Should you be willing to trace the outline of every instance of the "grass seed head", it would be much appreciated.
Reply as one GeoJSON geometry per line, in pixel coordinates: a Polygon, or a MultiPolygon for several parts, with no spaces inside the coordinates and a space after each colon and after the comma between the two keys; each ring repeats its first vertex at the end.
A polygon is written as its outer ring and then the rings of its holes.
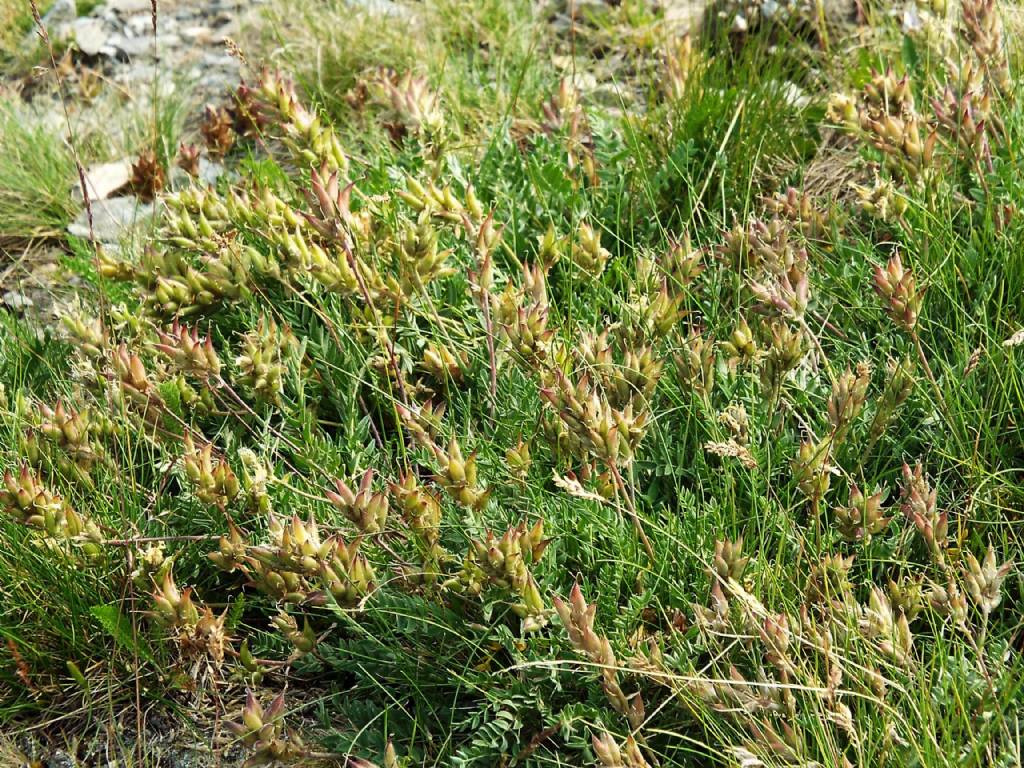
{"type": "Polygon", "coordinates": [[[157,334],[160,342],[153,347],[160,353],[167,357],[180,371],[194,374],[202,378],[220,375],[221,364],[211,339],[207,337],[200,337],[198,328],[189,329],[176,320],[168,330],[158,329],[157,334]]]}
{"type": "Polygon", "coordinates": [[[179,168],[192,178],[197,178],[200,171],[200,151],[199,147],[193,144],[186,144],[183,142],[179,144],[176,162],[179,168]]]}
{"type": "Polygon", "coordinates": [[[600,244],[600,235],[587,222],[583,221],[579,225],[570,249],[570,258],[583,274],[592,279],[600,278],[612,254],[600,244]]]}
{"type": "Polygon", "coordinates": [[[737,366],[751,363],[757,359],[759,355],[756,339],[745,317],[741,317],[739,322],[725,341],[721,342],[720,346],[726,355],[729,366],[733,368],[737,366]]]}
{"type": "Polygon", "coordinates": [[[363,475],[356,493],[347,484],[340,480],[335,480],[335,490],[327,490],[327,496],[333,506],[355,525],[359,532],[366,535],[380,533],[386,529],[390,503],[387,495],[382,492],[375,492],[371,489],[375,471],[369,468],[363,475]]]}
{"type": "Polygon", "coordinates": [[[294,649],[297,656],[301,656],[310,653],[315,649],[317,642],[316,634],[309,623],[308,618],[303,618],[303,626],[300,630],[296,619],[293,615],[281,609],[271,620],[271,624],[294,649]]]}
{"type": "Polygon", "coordinates": [[[922,465],[919,461],[913,470],[905,463],[903,467],[903,484],[901,488],[901,511],[912,522],[934,558],[942,564],[945,560],[944,552],[948,545],[948,513],[944,511],[940,513],[937,508],[937,489],[931,488],[924,474],[922,465]]]}
{"type": "Polygon", "coordinates": [[[221,456],[214,460],[212,443],[205,443],[201,448],[197,447],[190,433],[186,433],[183,440],[184,450],[182,459],[184,472],[193,484],[196,497],[205,503],[214,504],[223,509],[239,494],[240,486],[238,479],[225,458],[221,456]]]}
{"type": "Polygon", "coordinates": [[[250,756],[245,763],[246,767],[269,765],[301,765],[308,762],[308,749],[298,733],[286,727],[284,720],[284,693],[279,694],[265,711],[251,690],[247,690],[247,698],[241,714],[241,722],[227,722],[227,727],[250,749],[250,756]]]}
{"type": "Polygon", "coordinates": [[[132,190],[143,201],[151,201],[163,190],[167,183],[165,169],[153,149],[149,148],[143,151],[132,166],[132,175],[129,183],[132,190]]]}
{"type": "Polygon", "coordinates": [[[872,536],[881,532],[888,526],[890,519],[885,517],[881,506],[885,495],[885,491],[879,490],[866,497],[856,483],[851,483],[847,506],[836,507],[835,512],[836,528],[845,539],[852,541],[870,541],[872,536]]]}
{"type": "Polygon", "coordinates": [[[835,380],[827,406],[827,411],[833,430],[835,444],[844,442],[846,435],[863,408],[867,398],[867,389],[870,382],[871,372],[869,362],[859,362],[853,372],[849,368],[835,380]]]}
{"type": "Polygon", "coordinates": [[[971,552],[966,554],[964,572],[964,581],[968,592],[981,612],[987,616],[1001,603],[1001,585],[1013,566],[1011,561],[998,566],[994,546],[989,545],[985,557],[980,563],[971,552]]]}
{"type": "MultiPolygon", "coordinates": [[[[203,120],[200,126],[200,133],[210,154],[216,157],[224,157],[234,145],[236,140],[236,133],[234,127],[234,120],[229,110],[224,107],[214,107],[209,105],[205,107],[203,120]]],[[[196,173],[189,174],[194,176],[198,174],[198,153],[195,153],[195,160],[194,164],[190,162],[189,166],[195,169],[196,173]]],[[[184,153],[181,158],[185,159],[184,153]]]]}
{"type": "Polygon", "coordinates": [[[328,555],[321,567],[321,582],[339,606],[350,607],[357,605],[362,598],[372,592],[376,587],[374,570],[370,562],[359,552],[360,539],[347,542],[337,536],[330,540],[331,547],[328,555]]]}

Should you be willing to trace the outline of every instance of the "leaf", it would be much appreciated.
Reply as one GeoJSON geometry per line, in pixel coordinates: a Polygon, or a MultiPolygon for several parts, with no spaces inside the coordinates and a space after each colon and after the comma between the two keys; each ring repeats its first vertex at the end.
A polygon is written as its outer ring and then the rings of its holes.
{"type": "Polygon", "coordinates": [[[90,685],[78,666],[71,660],[66,660],[66,667],[73,678],[86,693],[87,695],[90,690],[90,685]]]}
{"type": "Polygon", "coordinates": [[[910,35],[904,35],[902,49],[902,56],[908,70],[917,70],[919,66],[919,55],[914,41],[910,35]]]}
{"type": "Polygon", "coordinates": [[[225,629],[229,631],[236,629],[243,615],[246,604],[245,594],[241,594],[239,598],[232,603],[227,617],[225,623],[225,629]]]}
{"type": "Polygon", "coordinates": [[[146,645],[136,642],[131,623],[116,603],[95,605],[90,608],[90,613],[113,638],[118,645],[140,656],[147,661],[153,663],[154,659],[152,653],[146,645]]]}

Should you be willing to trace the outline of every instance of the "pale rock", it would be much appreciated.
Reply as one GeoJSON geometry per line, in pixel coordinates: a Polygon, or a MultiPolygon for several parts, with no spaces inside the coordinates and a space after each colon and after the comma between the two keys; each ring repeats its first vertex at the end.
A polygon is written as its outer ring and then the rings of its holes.
{"type": "Polygon", "coordinates": [[[201,25],[184,26],[179,32],[180,36],[187,42],[194,44],[205,45],[213,41],[213,30],[209,27],[201,25]]]}
{"type": "Polygon", "coordinates": [[[91,234],[96,241],[114,243],[136,226],[151,218],[154,209],[152,204],[144,204],[132,196],[121,196],[99,201],[92,205],[93,221],[92,233],[90,229],[87,213],[84,209],[68,228],[68,232],[73,236],[89,239],[91,234]]]}
{"type": "Polygon", "coordinates": [[[2,297],[3,304],[12,309],[17,310],[22,310],[34,306],[35,302],[28,296],[20,292],[11,290],[4,293],[2,297]]]}
{"type": "Polygon", "coordinates": [[[160,69],[155,65],[147,63],[134,63],[133,65],[122,70],[115,75],[115,81],[128,84],[150,83],[159,78],[160,69]]]}
{"type": "MultiPolygon", "coordinates": [[[[129,17],[124,24],[126,35],[130,37],[152,37],[152,18],[150,13],[140,13],[129,17]]],[[[178,25],[176,20],[171,16],[158,14],[157,23],[157,35],[168,34],[176,31],[178,25]]]]}
{"type": "MultiPolygon", "coordinates": [[[[57,0],[41,18],[42,25],[47,31],[52,40],[66,41],[71,35],[71,26],[77,18],[77,8],[75,0],[57,0]]],[[[40,43],[37,26],[33,23],[22,39],[22,48],[32,49],[40,43]]]]}
{"type": "Polygon", "coordinates": [[[41,20],[46,27],[50,28],[55,25],[74,21],[77,17],[77,6],[75,0],[56,0],[41,20]]]}
{"type": "Polygon", "coordinates": [[[238,174],[232,171],[228,171],[222,164],[208,159],[203,155],[199,160],[199,175],[194,179],[187,174],[184,170],[176,166],[171,169],[171,189],[179,189],[196,185],[213,187],[221,177],[226,175],[227,179],[232,181],[238,179],[238,174]]]}
{"type": "Polygon", "coordinates": [[[158,35],[155,41],[151,36],[126,37],[122,35],[115,35],[107,43],[131,58],[159,54],[169,47],[174,47],[180,43],[180,38],[172,33],[163,35],[158,35]]]}
{"type": "Polygon", "coordinates": [[[665,26],[678,34],[695,30],[699,25],[704,13],[705,3],[698,0],[662,0],[661,5],[665,26]]]}
{"type": "Polygon", "coordinates": [[[240,69],[240,62],[234,57],[228,54],[212,53],[204,53],[200,64],[205,67],[214,67],[226,69],[240,69]]]}
{"type": "Polygon", "coordinates": [[[225,168],[222,164],[210,160],[205,157],[200,157],[199,168],[199,179],[208,186],[214,186],[219,178],[225,173],[225,168]]]}
{"type": "Polygon", "coordinates": [[[139,13],[145,11],[151,11],[151,4],[150,0],[107,0],[107,9],[118,13],[124,16],[139,13]]]}
{"type": "MultiPolygon", "coordinates": [[[[90,200],[103,200],[129,183],[132,175],[131,160],[123,159],[90,167],[85,171],[86,185],[89,194],[90,200]]],[[[80,185],[76,184],[71,195],[79,202],[83,201],[80,185]]]]}
{"type": "Polygon", "coordinates": [[[80,51],[87,56],[95,56],[100,53],[108,38],[108,33],[104,24],[100,19],[92,18],[78,18],[71,24],[70,33],[80,51]]]}
{"type": "Polygon", "coordinates": [[[393,0],[349,0],[349,4],[372,15],[380,16],[403,17],[408,18],[411,14],[410,9],[404,5],[399,4],[393,0]]]}

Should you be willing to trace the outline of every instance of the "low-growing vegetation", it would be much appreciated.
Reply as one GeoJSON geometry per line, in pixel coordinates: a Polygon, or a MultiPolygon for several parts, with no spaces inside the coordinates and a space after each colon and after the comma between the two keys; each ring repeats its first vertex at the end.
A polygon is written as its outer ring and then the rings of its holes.
{"type": "MultiPolygon", "coordinates": [[[[83,283],[55,329],[4,318],[0,339],[5,474],[0,492],[0,627],[9,663],[0,664],[0,715],[11,728],[97,729],[154,706],[190,714],[215,752],[242,747],[250,764],[437,765],[1018,766],[1021,759],[1020,510],[1024,501],[1024,303],[1024,179],[1017,157],[1024,127],[1018,43],[992,0],[857,10],[850,20],[826,17],[823,7],[732,4],[709,8],[692,35],[672,23],[671,4],[437,0],[364,13],[344,3],[271,3],[261,39],[230,47],[243,61],[244,82],[207,111],[172,157],[169,124],[136,160],[129,189],[158,206],[152,233],[116,249],[71,240],[66,261],[83,283]],[[198,169],[212,159],[231,170],[209,184],[198,169]]],[[[52,238],[76,210],[45,183],[33,188],[16,178],[36,222],[19,228],[52,238]]],[[[41,142],[26,172],[64,179],[75,160],[41,142]]],[[[123,759],[156,765],[138,744],[123,759]]]]}

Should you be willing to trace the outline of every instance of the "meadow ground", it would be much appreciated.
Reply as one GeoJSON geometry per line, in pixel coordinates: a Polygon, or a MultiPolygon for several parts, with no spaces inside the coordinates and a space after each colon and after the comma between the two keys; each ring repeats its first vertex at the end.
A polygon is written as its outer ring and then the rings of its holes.
{"type": "Polygon", "coordinates": [[[1024,506],[1024,199],[1021,13],[988,0],[855,5],[724,2],[703,12],[666,1],[427,0],[417,3],[268,0],[241,23],[219,5],[196,22],[187,2],[154,6],[152,50],[115,30],[147,29],[150,8],[115,0],[81,6],[43,41],[32,37],[32,10],[5,1],[0,106],[0,245],[7,255],[0,320],[0,636],[0,761],[41,765],[668,766],[1013,766],[1021,764],[1021,511],[1024,506]],[[228,52],[188,73],[176,61],[202,43],[228,52]],[[77,181],[107,182],[125,156],[124,177],[82,200],[77,181]]]}

